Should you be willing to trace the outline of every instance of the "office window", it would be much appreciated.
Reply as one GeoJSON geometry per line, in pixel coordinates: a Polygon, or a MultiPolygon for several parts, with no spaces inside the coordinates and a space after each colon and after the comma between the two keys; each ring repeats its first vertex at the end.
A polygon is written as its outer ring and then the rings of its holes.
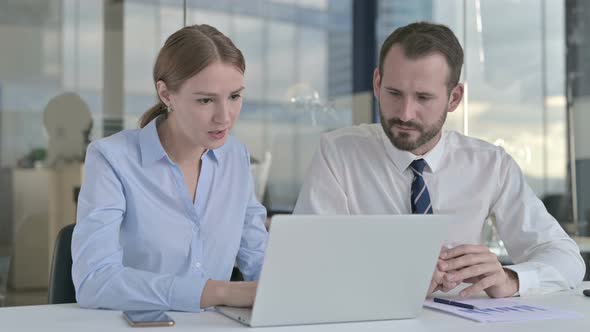
{"type": "Polygon", "coordinates": [[[83,137],[91,122],[102,114],[103,58],[103,1],[50,1],[5,1],[0,4],[0,42],[3,46],[3,55],[0,60],[0,202],[0,305],[21,305],[47,302],[46,291],[54,239],[62,225],[74,222],[75,209],[72,191],[69,175],[80,173],[80,164],[83,157],[83,137]],[[77,137],[75,141],[69,140],[72,134],[77,137]]]}
{"type": "Polygon", "coordinates": [[[540,198],[556,194],[565,194],[568,190],[567,180],[565,102],[565,62],[564,3],[559,1],[541,1],[531,0],[521,1],[495,0],[459,1],[427,0],[410,2],[393,0],[379,2],[377,29],[378,47],[395,28],[419,20],[431,21],[447,25],[455,32],[465,51],[465,63],[461,79],[466,85],[466,97],[461,107],[447,118],[446,130],[455,130],[500,146],[512,155],[524,172],[530,185],[540,198]]]}
{"type": "Polygon", "coordinates": [[[255,160],[262,160],[269,151],[272,161],[264,203],[271,210],[289,211],[293,208],[302,180],[322,132],[352,124],[352,79],[350,61],[352,54],[352,1],[259,1],[246,4],[241,1],[228,1],[221,4],[207,1],[188,0],[187,4],[188,12],[188,24],[211,24],[227,34],[243,52],[246,59],[246,85],[244,105],[241,116],[233,133],[246,144],[255,160]],[[332,75],[340,77],[338,81],[329,79],[332,75]]]}
{"type": "MultiPolygon", "coordinates": [[[[80,183],[84,147],[88,140],[98,139],[123,129],[137,128],[139,117],[157,101],[152,80],[153,62],[165,39],[184,24],[211,24],[230,37],[246,56],[246,87],[243,111],[233,133],[250,148],[254,163],[272,159],[263,202],[271,212],[292,210],[308,165],[322,133],[358,122],[360,112],[371,113],[371,91],[353,95],[353,0],[163,0],[141,1],[24,0],[0,2],[0,41],[3,53],[0,64],[0,306],[46,303],[48,274],[55,237],[60,228],[75,221],[74,190],[80,183]],[[44,128],[46,110],[64,97],[69,106],[57,108],[76,111],[74,116],[64,116],[57,131],[44,128]],[[54,141],[76,127],[75,139],[65,139],[65,146],[79,150],[69,154],[56,153],[54,141]],[[68,121],[74,118],[80,120],[73,127],[68,121]]],[[[571,216],[568,162],[568,127],[566,121],[566,86],[570,86],[570,107],[576,108],[579,121],[574,123],[578,169],[585,170],[588,154],[583,143],[585,96],[584,61],[569,61],[566,81],[566,54],[585,60],[587,50],[577,38],[581,23],[586,21],[577,1],[497,0],[378,0],[377,22],[363,22],[377,25],[376,48],[394,28],[422,19],[447,24],[454,30],[465,49],[466,60],[463,75],[467,87],[467,100],[448,119],[445,127],[501,145],[517,160],[534,190],[566,229],[571,216]],[[567,36],[570,53],[566,51],[566,18],[570,18],[567,36]]],[[[580,194],[580,216],[588,215],[586,197],[580,194]]],[[[583,171],[578,174],[580,191],[587,188],[583,171]]]]}

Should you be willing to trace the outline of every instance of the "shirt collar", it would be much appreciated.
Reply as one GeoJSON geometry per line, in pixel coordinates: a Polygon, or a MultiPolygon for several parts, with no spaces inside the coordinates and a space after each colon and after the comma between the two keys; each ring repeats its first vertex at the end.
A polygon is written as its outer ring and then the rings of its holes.
{"type": "Polygon", "coordinates": [[[443,130],[441,137],[439,141],[434,148],[422,156],[417,156],[410,152],[398,149],[392,144],[389,138],[385,133],[381,127],[380,133],[381,139],[385,149],[386,153],[392,161],[397,169],[400,173],[404,172],[415,159],[424,159],[426,162],[428,167],[433,174],[436,170],[440,168],[440,164],[442,157],[447,135],[446,131],[443,130]]]}
{"type": "MultiPolygon", "coordinates": [[[[148,123],[144,128],[140,129],[139,136],[139,141],[141,156],[142,166],[146,167],[165,157],[170,161],[171,160],[162,145],[157,130],[157,122],[162,116],[162,114],[148,123]]],[[[217,162],[221,161],[225,145],[217,149],[206,151],[201,158],[207,157],[217,162]]]]}

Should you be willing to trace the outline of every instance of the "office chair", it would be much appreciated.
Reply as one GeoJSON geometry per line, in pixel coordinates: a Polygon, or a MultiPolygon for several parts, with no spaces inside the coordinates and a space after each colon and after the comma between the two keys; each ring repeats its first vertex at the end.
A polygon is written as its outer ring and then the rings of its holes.
{"type": "Polygon", "coordinates": [[[571,218],[569,214],[571,208],[570,197],[563,194],[548,194],[542,197],[542,201],[548,212],[561,224],[571,222],[571,218]]]}
{"type": "Polygon", "coordinates": [[[72,303],[76,303],[75,290],[71,276],[72,266],[71,243],[72,234],[75,224],[70,224],[61,229],[57,236],[54,249],[50,277],[48,299],[48,304],[72,303]]]}
{"type": "Polygon", "coordinates": [[[242,274],[240,270],[236,267],[234,267],[232,273],[231,278],[230,276],[230,281],[244,281],[243,275],[242,274]]]}

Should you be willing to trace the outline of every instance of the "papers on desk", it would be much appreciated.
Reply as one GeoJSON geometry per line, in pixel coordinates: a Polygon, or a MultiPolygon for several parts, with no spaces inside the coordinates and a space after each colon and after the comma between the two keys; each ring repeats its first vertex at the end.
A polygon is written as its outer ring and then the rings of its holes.
{"type": "Polygon", "coordinates": [[[425,307],[441,311],[475,321],[488,323],[495,322],[511,322],[554,319],[574,319],[583,317],[580,313],[569,311],[561,310],[535,305],[531,305],[509,298],[503,298],[501,299],[477,299],[455,300],[464,303],[473,305],[477,309],[467,309],[446,304],[436,303],[431,299],[427,299],[424,303],[425,307]]]}

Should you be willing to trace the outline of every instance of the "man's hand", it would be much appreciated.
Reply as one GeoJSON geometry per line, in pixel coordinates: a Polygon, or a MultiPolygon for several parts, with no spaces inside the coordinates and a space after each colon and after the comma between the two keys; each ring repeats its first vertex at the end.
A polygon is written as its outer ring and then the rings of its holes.
{"type": "Polygon", "coordinates": [[[442,261],[439,259],[435,268],[427,294],[427,296],[428,296],[437,291],[442,289],[443,280],[444,276],[444,272],[443,272],[439,269],[439,265],[442,261]]]}
{"type": "Polygon", "coordinates": [[[442,253],[449,250],[443,247],[440,252],[436,267],[435,268],[427,294],[428,296],[435,292],[440,290],[444,292],[447,292],[456,287],[459,284],[455,282],[450,282],[446,281],[445,277],[446,273],[440,268],[444,262],[441,258],[442,253]]]}
{"type": "Polygon", "coordinates": [[[439,263],[437,265],[437,269],[444,274],[442,280],[439,284],[443,290],[447,290],[453,285],[457,285],[462,282],[471,283],[472,285],[466,288],[458,294],[462,297],[468,297],[478,293],[483,290],[492,298],[506,297],[514,295],[518,290],[518,278],[515,272],[503,268],[498,260],[497,256],[489,250],[486,246],[476,245],[460,245],[458,246],[441,252],[439,263]]]}

